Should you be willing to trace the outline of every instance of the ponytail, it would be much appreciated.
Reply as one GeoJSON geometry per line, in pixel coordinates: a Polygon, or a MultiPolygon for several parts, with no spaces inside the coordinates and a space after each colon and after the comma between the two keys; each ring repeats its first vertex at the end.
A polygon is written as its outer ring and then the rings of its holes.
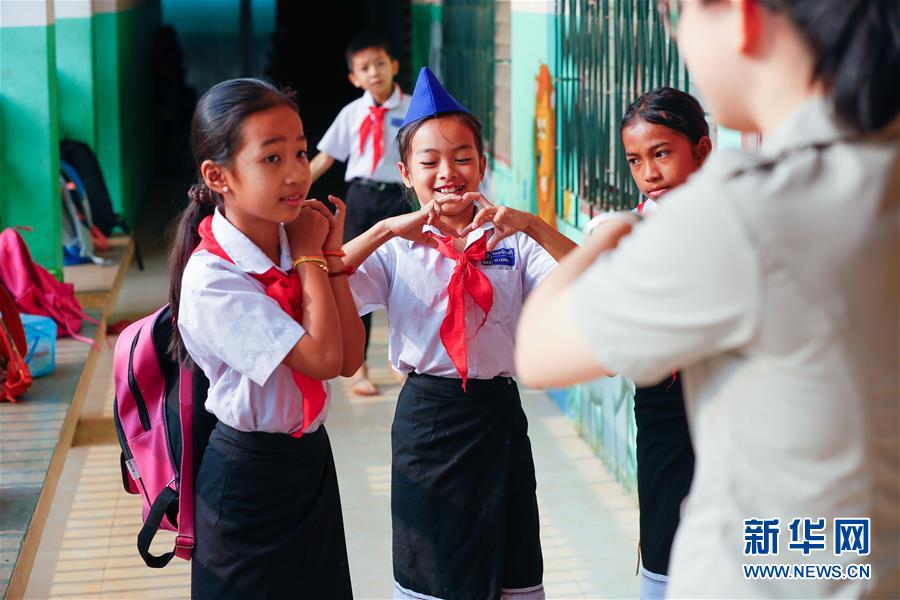
{"type": "MultiPolygon", "coordinates": [[[[169,259],[170,284],[169,289],[169,303],[172,315],[173,323],[177,324],[183,273],[187,263],[200,241],[198,229],[204,218],[213,214],[222,201],[220,196],[201,182],[191,186],[187,194],[191,201],[181,214],[176,225],[171,253],[169,259]]],[[[188,363],[189,358],[176,324],[173,331],[169,354],[180,364],[188,363]]]]}
{"type": "Polygon", "coordinates": [[[813,79],[826,85],[836,113],[840,119],[860,133],[874,132],[891,123],[900,111],[900,96],[897,85],[900,80],[900,3],[896,0],[842,0],[833,2],[821,0],[760,0],[761,4],[784,12],[810,46],[814,59],[813,79]]]}

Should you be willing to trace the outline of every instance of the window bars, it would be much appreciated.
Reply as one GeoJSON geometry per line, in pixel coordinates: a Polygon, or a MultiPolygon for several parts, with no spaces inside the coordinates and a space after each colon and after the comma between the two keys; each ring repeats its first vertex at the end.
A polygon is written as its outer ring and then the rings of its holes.
{"type": "Polygon", "coordinates": [[[638,202],[638,191],[631,178],[619,136],[619,123],[628,105],[642,93],[663,85],[688,90],[688,75],[673,41],[666,33],[653,0],[560,0],[556,3],[557,31],[556,74],[557,118],[557,212],[570,224],[580,228],[596,211],[633,208],[638,202]]]}

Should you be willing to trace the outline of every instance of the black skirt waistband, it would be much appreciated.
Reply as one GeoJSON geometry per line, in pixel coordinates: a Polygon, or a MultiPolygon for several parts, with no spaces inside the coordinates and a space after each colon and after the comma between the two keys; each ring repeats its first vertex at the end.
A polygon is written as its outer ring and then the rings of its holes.
{"type": "Polygon", "coordinates": [[[219,421],[214,432],[239,447],[249,450],[276,453],[297,453],[304,452],[311,448],[327,442],[327,435],[323,424],[315,432],[303,434],[299,439],[287,433],[275,433],[258,431],[246,432],[238,430],[219,421]]]}
{"type": "MultiPolygon", "coordinates": [[[[462,392],[462,380],[458,378],[443,377],[412,372],[408,374],[408,381],[417,385],[436,389],[462,392]]],[[[505,389],[511,386],[516,386],[516,382],[512,377],[504,376],[498,376],[491,379],[475,379],[471,378],[467,380],[466,388],[469,393],[480,393],[505,389]]]]}

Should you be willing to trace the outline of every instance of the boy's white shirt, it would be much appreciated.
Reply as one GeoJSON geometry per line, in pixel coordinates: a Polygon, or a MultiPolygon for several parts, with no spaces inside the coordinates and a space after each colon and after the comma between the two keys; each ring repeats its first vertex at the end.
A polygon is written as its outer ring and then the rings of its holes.
{"type": "Polygon", "coordinates": [[[377,105],[368,90],[359,98],[351,102],[342,109],[317,146],[318,150],[346,163],[345,180],[350,181],[355,178],[362,178],[398,184],[402,182],[396,165],[400,159],[396,143],[397,133],[409,107],[411,96],[402,92],[399,86],[395,86],[394,93],[381,105],[389,108],[384,117],[383,136],[384,152],[373,174],[372,170],[374,136],[370,133],[362,152],[359,147],[359,132],[361,124],[370,116],[370,107],[377,105]]]}
{"type": "MultiPolygon", "coordinates": [[[[447,287],[456,264],[431,247],[395,237],[376,250],[349,280],[360,315],[379,309],[387,309],[390,323],[389,358],[394,368],[401,372],[415,372],[444,377],[460,377],[440,339],[440,328],[446,314],[448,299],[447,287]]],[[[534,239],[520,232],[500,241],[494,255],[500,261],[512,251],[514,266],[500,264],[480,267],[493,286],[493,305],[483,326],[475,333],[484,315],[466,294],[467,344],[469,379],[488,379],[498,376],[513,376],[515,331],[525,298],[558,264],[534,239]]],[[[490,221],[467,236],[467,247],[494,228],[490,221]]],[[[422,230],[441,234],[436,228],[425,225],[422,230]]]]}
{"type": "MultiPolygon", "coordinates": [[[[302,396],[291,371],[282,361],[305,333],[304,328],[280,308],[276,301],[265,294],[264,286],[251,275],[264,273],[275,265],[261,250],[216,210],[212,223],[212,230],[216,240],[234,262],[233,264],[205,250],[197,252],[188,261],[182,279],[178,326],[188,352],[210,381],[205,407],[222,422],[240,431],[262,431],[276,433],[291,433],[299,427],[303,419],[302,396]]],[[[291,253],[283,227],[280,233],[280,270],[291,270],[291,253]]],[[[330,387],[326,381],[326,404],[321,414],[304,432],[314,432],[325,421],[331,401],[330,387]]]]}

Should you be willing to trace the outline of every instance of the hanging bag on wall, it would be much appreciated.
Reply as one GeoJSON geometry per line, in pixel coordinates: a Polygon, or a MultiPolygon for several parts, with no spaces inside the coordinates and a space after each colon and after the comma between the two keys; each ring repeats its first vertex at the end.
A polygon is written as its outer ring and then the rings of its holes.
{"type": "Polygon", "coordinates": [[[67,189],[72,200],[78,211],[79,217],[88,229],[95,250],[99,252],[107,252],[110,248],[110,244],[106,236],[100,230],[94,222],[87,191],[78,173],[73,166],[61,159],[60,165],[63,175],[67,181],[67,189]]]}
{"type": "Polygon", "coordinates": [[[104,260],[95,256],[92,236],[78,205],[73,198],[72,182],[61,176],[60,181],[60,188],[62,204],[61,221],[61,230],[64,265],[72,265],[92,262],[103,264],[104,260]]]}
{"type": "MultiPolygon", "coordinates": [[[[117,226],[126,234],[133,235],[131,230],[123,217],[114,211],[109,193],[98,161],[95,154],[88,145],[82,142],[71,140],[65,140],[60,143],[61,159],[74,168],[83,184],[90,206],[93,222],[104,236],[109,236],[117,226]]],[[[135,239],[135,257],[139,268],[143,271],[143,263],[136,237],[135,239]]]]}

